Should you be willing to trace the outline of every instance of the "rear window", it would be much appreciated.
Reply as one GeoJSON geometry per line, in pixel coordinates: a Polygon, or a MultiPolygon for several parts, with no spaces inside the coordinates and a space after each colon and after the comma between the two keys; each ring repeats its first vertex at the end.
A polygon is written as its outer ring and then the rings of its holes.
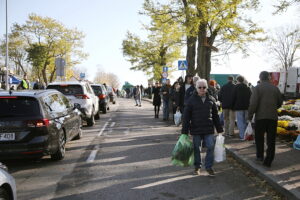
{"type": "Polygon", "coordinates": [[[101,86],[91,86],[93,90],[96,95],[103,94],[103,92],[101,86]]]}
{"type": "Polygon", "coordinates": [[[82,85],[50,85],[46,88],[49,89],[55,89],[64,94],[65,95],[70,95],[83,94],[83,90],[81,86],[82,85]]]}
{"type": "Polygon", "coordinates": [[[31,97],[21,97],[17,96],[19,97],[0,97],[0,118],[3,117],[9,117],[28,116],[35,116],[40,115],[39,103],[38,102],[35,98],[31,97]]]}

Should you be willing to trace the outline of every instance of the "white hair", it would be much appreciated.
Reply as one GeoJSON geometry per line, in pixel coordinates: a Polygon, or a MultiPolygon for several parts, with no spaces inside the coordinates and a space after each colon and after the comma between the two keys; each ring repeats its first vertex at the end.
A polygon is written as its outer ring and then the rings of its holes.
{"type": "Polygon", "coordinates": [[[196,83],[196,87],[198,88],[201,84],[201,86],[205,86],[208,87],[207,81],[204,79],[199,79],[196,83]]]}

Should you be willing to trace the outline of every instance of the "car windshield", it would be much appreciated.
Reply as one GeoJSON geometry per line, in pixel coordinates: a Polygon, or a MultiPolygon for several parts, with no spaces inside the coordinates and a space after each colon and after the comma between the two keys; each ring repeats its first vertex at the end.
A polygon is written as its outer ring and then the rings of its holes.
{"type": "Polygon", "coordinates": [[[83,94],[83,90],[81,86],[82,85],[50,85],[46,88],[49,89],[55,89],[64,94],[65,95],[70,95],[83,94]]]}
{"type": "Polygon", "coordinates": [[[40,115],[40,111],[38,102],[35,98],[31,97],[14,97],[8,96],[10,97],[0,97],[0,118],[7,117],[26,116],[33,116],[40,115]]]}
{"type": "Polygon", "coordinates": [[[92,86],[92,88],[95,94],[98,95],[103,94],[101,86],[92,86]]]}

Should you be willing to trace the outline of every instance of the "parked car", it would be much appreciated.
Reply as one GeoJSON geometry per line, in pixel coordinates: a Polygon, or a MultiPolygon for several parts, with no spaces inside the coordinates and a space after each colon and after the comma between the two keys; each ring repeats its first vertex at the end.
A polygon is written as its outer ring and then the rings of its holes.
{"type": "Polygon", "coordinates": [[[79,139],[82,137],[81,124],[81,112],[77,109],[81,106],[78,104],[74,106],[63,94],[55,90],[27,90],[22,91],[14,91],[10,92],[6,91],[0,91],[0,160],[7,159],[22,158],[26,158],[30,157],[35,158],[40,158],[46,155],[50,155],[52,160],[60,160],[64,158],[65,154],[65,144],[72,139],[79,139]]]}
{"type": "Polygon", "coordinates": [[[17,198],[16,190],[16,186],[15,179],[8,173],[7,168],[6,166],[1,163],[0,164],[0,199],[3,200],[16,200],[17,198]]]}
{"type": "Polygon", "coordinates": [[[83,118],[87,123],[88,126],[93,126],[95,123],[95,119],[99,119],[100,117],[99,112],[99,108],[98,97],[94,94],[93,90],[88,82],[82,81],[70,81],[68,82],[58,82],[50,83],[47,87],[47,89],[55,89],[59,91],[65,95],[71,102],[80,104],[81,108],[82,109],[80,109],[83,114],[83,118]]]}
{"type": "Polygon", "coordinates": [[[96,96],[98,96],[99,100],[99,110],[101,110],[105,115],[108,109],[109,111],[109,104],[110,100],[109,99],[109,95],[108,95],[105,87],[103,86],[105,85],[99,84],[92,84],[91,86],[96,96]]]}
{"type": "Polygon", "coordinates": [[[110,102],[112,102],[114,105],[116,102],[116,95],[112,87],[111,86],[107,86],[107,91],[109,96],[110,102]]]}

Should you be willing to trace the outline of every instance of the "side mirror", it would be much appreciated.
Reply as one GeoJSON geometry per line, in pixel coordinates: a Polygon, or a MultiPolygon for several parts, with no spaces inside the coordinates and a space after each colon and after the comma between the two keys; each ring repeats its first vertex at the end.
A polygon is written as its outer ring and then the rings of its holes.
{"type": "Polygon", "coordinates": [[[74,103],[74,109],[76,109],[80,110],[81,106],[80,104],[76,103],[74,103]]]}

